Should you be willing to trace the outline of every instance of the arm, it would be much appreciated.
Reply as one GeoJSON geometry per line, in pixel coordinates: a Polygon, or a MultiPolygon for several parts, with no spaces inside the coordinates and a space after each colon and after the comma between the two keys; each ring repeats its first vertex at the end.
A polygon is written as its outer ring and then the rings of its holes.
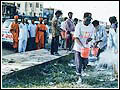
{"type": "Polygon", "coordinates": [[[81,27],[80,29],[81,25],[79,24],[77,25],[76,25],[74,34],[75,40],[79,45],[85,48],[83,44],[79,38],[81,35],[80,31],[81,33],[81,27]]]}
{"type": "Polygon", "coordinates": [[[79,38],[76,37],[75,39],[77,43],[81,46],[85,48],[85,47],[79,39],[79,38]]]}

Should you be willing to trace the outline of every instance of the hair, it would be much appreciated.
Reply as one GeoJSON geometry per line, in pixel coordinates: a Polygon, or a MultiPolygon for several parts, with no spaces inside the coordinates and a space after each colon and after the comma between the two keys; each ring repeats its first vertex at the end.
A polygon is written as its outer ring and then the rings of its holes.
{"type": "Polygon", "coordinates": [[[111,24],[117,22],[117,20],[115,16],[113,16],[109,18],[109,20],[111,24]]]}
{"type": "Polygon", "coordinates": [[[95,20],[91,23],[95,26],[99,25],[99,21],[97,20],[95,20]]]}
{"type": "Polygon", "coordinates": [[[62,15],[63,14],[62,11],[58,10],[55,12],[55,15],[59,14],[62,15]]]}
{"type": "Polygon", "coordinates": [[[77,17],[76,19],[75,17],[74,20],[78,21],[77,17]]]}
{"type": "Polygon", "coordinates": [[[88,17],[89,15],[93,15],[89,12],[85,12],[87,13],[84,13],[84,18],[88,17]]]}
{"type": "Polygon", "coordinates": [[[68,16],[70,14],[74,14],[72,12],[68,12],[68,16]]]}
{"type": "Polygon", "coordinates": [[[64,20],[65,21],[69,18],[65,17],[64,20]]]}

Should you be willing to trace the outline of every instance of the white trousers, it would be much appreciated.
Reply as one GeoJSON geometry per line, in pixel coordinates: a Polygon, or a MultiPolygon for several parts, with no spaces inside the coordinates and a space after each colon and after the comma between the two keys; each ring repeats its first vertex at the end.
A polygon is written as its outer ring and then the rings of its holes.
{"type": "Polygon", "coordinates": [[[25,52],[27,44],[27,40],[19,40],[18,52],[25,52]]]}

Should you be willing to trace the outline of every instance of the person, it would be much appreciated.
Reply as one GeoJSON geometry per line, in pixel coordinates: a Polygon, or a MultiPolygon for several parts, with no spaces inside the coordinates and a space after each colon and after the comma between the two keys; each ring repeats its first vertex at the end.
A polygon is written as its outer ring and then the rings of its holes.
{"type": "Polygon", "coordinates": [[[67,19],[66,24],[66,32],[67,30],[66,37],[66,50],[67,48],[70,52],[72,48],[73,39],[72,41],[73,32],[75,31],[75,27],[74,23],[72,19],[73,13],[71,12],[69,12],[68,15],[69,18],[67,19]]]}
{"type": "Polygon", "coordinates": [[[107,67],[111,66],[110,67],[112,66],[113,68],[113,72],[115,77],[112,79],[117,79],[118,77],[118,59],[119,61],[118,56],[118,31],[117,26],[118,28],[118,23],[116,18],[117,17],[113,16],[109,18],[109,21],[111,24],[109,31],[108,37],[107,46],[106,50],[100,54],[100,57],[99,64],[107,64],[107,67]]]}
{"type": "Polygon", "coordinates": [[[45,19],[44,22],[45,26],[46,24],[47,29],[44,35],[46,36],[44,36],[45,38],[45,45],[44,43],[46,49],[46,43],[48,43],[49,35],[50,33],[48,23],[47,19],[45,19]]]}
{"type": "Polygon", "coordinates": [[[58,50],[59,42],[60,28],[59,22],[59,18],[62,14],[63,13],[59,10],[58,9],[55,13],[55,16],[52,20],[52,31],[51,29],[52,35],[51,48],[51,54],[54,55],[59,55],[58,50]]]}
{"type": "Polygon", "coordinates": [[[36,28],[36,23],[35,25],[34,21],[33,19],[31,24],[29,24],[28,33],[29,31],[29,47],[30,45],[29,50],[35,50],[36,48],[35,40],[36,28]]]}
{"type": "Polygon", "coordinates": [[[77,17],[76,19],[75,17],[73,21],[76,27],[76,24],[77,26],[78,21],[77,17]]]}
{"type": "Polygon", "coordinates": [[[19,26],[20,27],[19,38],[19,44],[18,51],[19,53],[27,51],[26,50],[27,43],[28,35],[28,23],[26,19],[22,19],[22,21],[19,26]]]}
{"type": "Polygon", "coordinates": [[[18,53],[18,45],[19,39],[18,41],[19,33],[19,27],[18,20],[18,16],[14,16],[15,22],[14,21],[11,25],[10,32],[12,33],[13,37],[13,47],[16,53],[17,51],[18,53]]]}
{"type": "Polygon", "coordinates": [[[35,40],[37,49],[41,49],[44,48],[44,42],[45,36],[44,38],[44,33],[47,29],[48,28],[44,25],[46,24],[41,23],[43,22],[43,18],[41,17],[39,18],[40,24],[37,25],[36,30],[36,36],[35,40]]]}
{"type": "Polygon", "coordinates": [[[95,32],[94,37],[95,41],[94,39],[94,46],[100,49],[98,51],[97,57],[99,57],[100,53],[104,51],[107,45],[107,33],[104,26],[100,25],[99,26],[99,21],[98,20],[94,20],[92,23],[95,28],[95,32]]]}
{"type": "Polygon", "coordinates": [[[65,49],[65,45],[66,35],[66,20],[69,18],[65,17],[63,22],[61,24],[61,28],[60,26],[61,30],[62,42],[62,48],[65,49]]]}
{"type": "Polygon", "coordinates": [[[85,14],[84,12],[83,22],[80,22],[76,25],[74,34],[75,42],[73,48],[73,49],[75,52],[74,56],[75,55],[76,72],[76,74],[77,74],[79,78],[78,82],[81,82],[82,80],[82,75],[83,77],[86,73],[85,72],[86,67],[88,63],[88,57],[83,57],[82,54],[81,50],[83,49],[83,50],[87,48],[89,49],[91,45],[92,38],[94,33],[94,27],[91,22],[92,16],[92,14],[88,12],[86,12],[85,14]],[[83,68],[83,72],[82,74],[82,70],[83,68]]]}

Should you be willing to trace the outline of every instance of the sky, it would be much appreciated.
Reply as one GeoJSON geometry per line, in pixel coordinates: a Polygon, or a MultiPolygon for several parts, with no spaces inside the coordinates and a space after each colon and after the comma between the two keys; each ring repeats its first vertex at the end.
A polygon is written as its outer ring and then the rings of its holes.
{"type": "Polygon", "coordinates": [[[109,23],[109,17],[112,16],[116,16],[118,20],[119,18],[119,1],[42,1],[43,3],[43,7],[45,8],[49,8],[49,7],[58,9],[62,10],[63,14],[63,16],[67,16],[68,12],[71,11],[74,13],[73,16],[73,18],[77,18],[82,20],[83,18],[84,13],[87,12],[91,12],[92,14],[93,19],[95,20],[95,19],[105,22],[109,23]]]}

